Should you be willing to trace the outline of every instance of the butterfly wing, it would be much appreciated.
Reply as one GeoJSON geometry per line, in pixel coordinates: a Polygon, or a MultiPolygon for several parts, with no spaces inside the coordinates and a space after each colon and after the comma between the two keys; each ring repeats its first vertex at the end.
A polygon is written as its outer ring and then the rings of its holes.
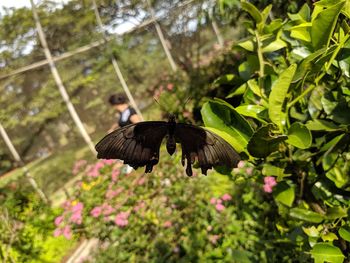
{"type": "Polygon", "coordinates": [[[217,135],[200,127],[187,124],[178,123],[176,126],[175,137],[181,144],[182,152],[182,165],[184,166],[186,159],[187,163],[186,172],[188,176],[192,176],[192,169],[191,165],[197,160],[201,169],[203,174],[206,174],[208,169],[210,169],[214,166],[220,166],[222,165],[231,168],[237,167],[240,157],[230,144],[217,135]]]}
{"type": "Polygon", "coordinates": [[[140,122],[135,124],[131,124],[124,127],[120,128],[105,136],[95,147],[98,153],[97,158],[104,159],[119,159],[124,160],[124,163],[129,165],[136,169],[142,166],[146,166],[146,173],[151,172],[154,165],[158,163],[159,157],[159,150],[161,143],[167,132],[167,122],[159,121],[149,121],[145,122],[140,122]]]}

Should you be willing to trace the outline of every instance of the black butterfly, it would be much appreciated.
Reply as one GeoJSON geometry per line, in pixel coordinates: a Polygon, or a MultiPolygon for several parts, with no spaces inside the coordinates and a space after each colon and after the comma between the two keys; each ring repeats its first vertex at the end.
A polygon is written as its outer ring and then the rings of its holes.
{"type": "Polygon", "coordinates": [[[159,160],[159,152],[161,143],[164,137],[167,136],[166,147],[168,152],[171,156],[175,151],[176,147],[176,143],[180,143],[182,150],[182,165],[185,166],[185,160],[187,161],[186,174],[192,177],[192,169],[191,165],[197,160],[201,169],[202,173],[206,175],[208,169],[210,169],[214,166],[225,166],[231,168],[236,167],[240,157],[230,144],[215,134],[207,130],[190,124],[176,123],[174,115],[169,115],[169,122],[161,121],[148,121],[131,124],[116,130],[107,135],[95,146],[98,153],[97,158],[104,159],[120,159],[135,169],[142,166],[146,166],[145,173],[150,173],[159,160]]]}

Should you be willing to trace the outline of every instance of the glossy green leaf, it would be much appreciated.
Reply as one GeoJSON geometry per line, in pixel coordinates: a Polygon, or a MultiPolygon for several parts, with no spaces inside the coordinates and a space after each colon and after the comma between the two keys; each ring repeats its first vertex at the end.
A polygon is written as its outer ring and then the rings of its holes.
{"type": "Polygon", "coordinates": [[[340,128],[340,127],[329,121],[317,119],[314,120],[311,120],[306,123],[306,127],[310,130],[315,131],[334,131],[340,128]]]}
{"type": "Polygon", "coordinates": [[[242,9],[249,13],[258,25],[263,19],[261,12],[252,4],[246,1],[242,1],[241,4],[242,9]]]}
{"type": "Polygon", "coordinates": [[[249,117],[255,118],[261,122],[266,123],[266,121],[261,118],[260,115],[266,108],[262,106],[258,105],[243,105],[235,108],[238,113],[244,116],[249,117]]]}
{"type": "Polygon", "coordinates": [[[347,209],[343,208],[339,206],[335,206],[327,209],[326,218],[332,220],[346,217],[348,216],[347,209]]]}
{"type": "Polygon", "coordinates": [[[290,216],[304,221],[315,223],[319,223],[323,221],[324,220],[324,216],[315,212],[301,208],[292,208],[290,211],[290,216]]]}
{"type": "Polygon", "coordinates": [[[276,124],[280,129],[282,131],[286,121],[286,114],[283,110],[283,106],[288,93],[288,90],[292,80],[297,67],[294,63],[288,68],[280,74],[279,78],[274,82],[271,92],[269,96],[269,116],[272,122],[276,124]]]}
{"type": "Polygon", "coordinates": [[[277,184],[277,185],[274,189],[274,194],[275,200],[289,207],[291,207],[294,201],[295,197],[295,187],[288,184],[289,183],[283,182],[281,182],[277,184]]]}
{"type": "Polygon", "coordinates": [[[308,228],[304,227],[302,227],[303,230],[305,234],[306,234],[310,237],[319,237],[320,233],[318,229],[314,226],[312,226],[308,228]]]}
{"type": "Polygon", "coordinates": [[[310,147],[312,143],[312,137],[311,133],[306,126],[301,123],[297,122],[294,122],[290,127],[288,131],[288,138],[287,143],[288,143],[298,148],[302,149],[306,149],[310,147]]]}
{"type": "Polygon", "coordinates": [[[275,176],[277,177],[277,181],[280,181],[285,177],[291,176],[291,174],[286,174],[284,170],[284,168],[278,167],[268,163],[267,163],[263,165],[262,174],[265,176],[275,176]]]}
{"type": "Polygon", "coordinates": [[[245,83],[241,85],[241,86],[233,88],[230,92],[228,96],[225,97],[227,98],[231,98],[235,96],[238,96],[244,94],[244,92],[245,92],[247,88],[247,84],[245,83]]]}
{"type": "Polygon", "coordinates": [[[344,256],[339,248],[334,246],[330,243],[317,243],[312,249],[310,252],[312,257],[315,261],[315,263],[322,263],[326,262],[337,263],[342,263],[345,257],[344,256]]]}
{"type": "Polygon", "coordinates": [[[253,41],[254,40],[248,39],[250,40],[246,40],[238,43],[236,45],[248,51],[253,52],[255,49],[255,45],[253,41]]]}
{"type": "Polygon", "coordinates": [[[233,137],[235,141],[239,142],[241,148],[245,148],[250,138],[253,133],[253,131],[248,122],[229,104],[222,100],[216,99],[207,102],[204,104],[201,110],[202,115],[205,126],[219,130],[233,137]]]}
{"type": "Polygon", "coordinates": [[[350,242],[350,227],[348,226],[342,226],[339,230],[338,232],[340,236],[340,237],[349,242],[350,242]]]}
{"type": "Polygon", "coordinates": [[[322,235],[321,236],[321,237],[324,242],[328,241],[333,242],[334,240],[338,240],[338,238],[334,233],[330,232],[327,233],[322,235]]]}
{"type": "Polygon", "coordinates": [[[262,127],[255,132],[249,141],[247,148],[249,153],[253,156],[255,157],[262,158],[266,157],[279,149],[279,144],[287,139],[287,136],[281,135],[274,135],[272,129],[273,125],[268,125],[262,127]]]}
{"type": "Polygon", "coordinates": [[[214,81],[214,84],[229,84],[234,83],[234,79],[237,77],[233,74],[227,74],[222,76],[221,76],[214,81]]]}
{"type": "Polygon", "coordinates": [[[270,43],[262,49],[263,53],[269,53],[274,52],[281,49],[285,48],[287,46],[286,42],[281,39],[276,39],[276,40],[270,43]]]}
{"type": "Polygon", "coordinates": [[[312,25],[312,23],[311,23],[307,22],[309,23],[304,23],[293,27],[289,29],[291,33],[291,37],[307,42],[311,42],[310,29],[312,25]]]}
{"type": "Polygon", "coordinates": [[[244,152],[245,150],[245,149],[241,143],[241,139],[240,137],[235,135],[231,135],[226,132],[222,131],[222,130],[210,127],[202,127],[218,135],[228,142],[229,144],[233,146],[234,149],[238,152],[244,152]]]}
{"type": "Polygon", "coordinates": [[[315,50],[317,50],[328,46],[331,37],[333,33],[334,28],[336,24],[338,16],[346,1],[342,1],[322,11],[321,11],[312,22],[311,34],[312,44],[315,50]]]}

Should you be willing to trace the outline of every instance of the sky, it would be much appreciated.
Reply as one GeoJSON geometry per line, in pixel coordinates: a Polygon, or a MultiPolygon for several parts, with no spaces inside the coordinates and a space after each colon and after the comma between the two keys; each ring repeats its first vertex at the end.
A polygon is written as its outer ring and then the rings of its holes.
{"type": "MultiPolygon", "coordinates": [[[[26,7],[30,7],[30,0],[0,0],[0,13],[2,13],[3,9],[3,7],[13,7],[17,8],[26,7]]],[[[135,22],[131,18],[130,21],[126,21],[120,25],[115,28],[111,29],[107,29],[110,33],[114,33],[121,34],[135,27],[135,24],[138,24],[139,22],[135,20],[135,22]]],[[[70,1],[68,0],[54,0],[55,2],[63,4],[64,3],[70,1]]],[[[37,4],[41,1],[39,0],[34,0],[34,3],[37,4]]]]}

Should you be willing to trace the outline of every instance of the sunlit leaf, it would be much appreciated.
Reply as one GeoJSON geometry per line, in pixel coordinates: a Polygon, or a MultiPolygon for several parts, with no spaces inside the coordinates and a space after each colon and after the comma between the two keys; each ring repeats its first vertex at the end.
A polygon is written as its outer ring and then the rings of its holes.
{"type": "Polygon", "coordinates": [[[282,132],[282,128],[285,124],[286,113],[283,111],[283,107],[288,91],[290,85],[297,67],[294,63],[288,68],[281,73],[279,77],[274,83],[271,92],[269,96],[269,116],[272,122],[274,122],[280,129],[282,132]]]}
{"type": "Polygon", "coordinates": [[[334,246],[330,243],[317,243],[312,249],[310,252],[312,257],[315,261],[315,263],[322,263],[326,262],[337,263],[342,263],[345,257],[344,256],[339,248],[334,246]]]}
{"type": "Polygon", "coordinates": [[[305,149],[310,147],[312,142],[312,137],[311,133],[306,126],[301,123],[296,122],[291,125],[291,126],[288,131],[288,138],[287,143],[291,144],[292,145],[301,149],[305,149]]]}

